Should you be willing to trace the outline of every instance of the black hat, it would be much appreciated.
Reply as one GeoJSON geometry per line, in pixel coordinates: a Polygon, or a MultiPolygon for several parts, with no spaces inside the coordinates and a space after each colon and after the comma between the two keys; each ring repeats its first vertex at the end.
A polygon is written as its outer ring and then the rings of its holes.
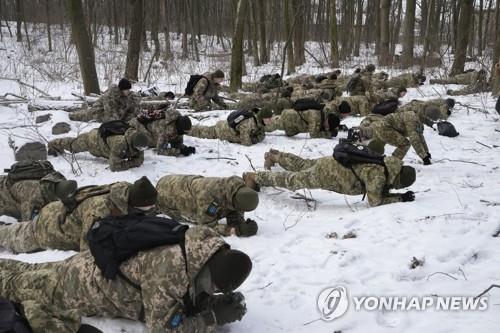
{"type": "Polygon", "coordinates": [[[328,113],[327,119],[330,131],[331,130],[333,130],[337,128],[340,124],[340,118],[336,115],[334,113],[330,113],[329,115],[328,113]]]}
{"type": "Polygon", "coordinates": [[[446,104],[448,108],[449,109],[450,109],[454,108],[455,104],[455,99],[451,98],[447,98],[446,100],[446,104]]]}
{"type": "Polygon", "coordinates": [[[250,273],[252,268],[252,263],[250,258],[246,254],[240,251],[224,248],[214,254],[207,263],[209,268],[212,279],[216,286],[220,291],[225,293],[233,291],[239,287],[246,279],[250,273]]]}
{"type": "Polygon", "coordinates": [[[188,131],[192,128],[192,124],[190,118],[187,116],[181,116],[176,119],[175,124],[177,132],[177,133],[181,135],[188,131]]]}
{"type": "Polygon", "coordinates": [[[376,69],[374,64],[369,64],[366,66],[366,70],[370,72],[374,72],[375,70],[376,69]]]}
{"type": "Polygon", "coordinates": [[[353,72],[356,73],[360,73],[361,72],[361,68],[355,68],[357,69],[353,72]]]}
{"type": "Polygon", "coordinates": [[[342,101],[339,106],[338,109],[341,114],[347,114],[351,113],[351,108],[348,102],[346,101],[342,101]]]}
{"type": "Polygon", "coordinates": [[[133,207],[145,207],[157,204],[156,203],[157,197],[158,192],[146,176],[143,176],[132,184],[129,189],[129,204],[133,207]]]}
{"type": "Polygon", "coordinates": [[[337,74],[333,73],[329,75],[329,79],[333,80],[337,80],[338,76],[337,78],[337,74]]]}
{"type": "Polygon", "coordinates": [[[315,77],[315,82],[318,83],[322,82],[324,80],[328,78],[324,75],[319,75],[315,77]]]}
{"type": "Polygon", "coordinates": [[[129,80],[125,78],[122,78],[119,82],[118,86],[119,90],[128,90],[132,88],[131,84],[129,80]]]}
{"type": "Polygon", "coordinates": [[[224,78],[225,76],[224,72],[221,70],[220,69],[216,70],[213,74],[213,77],[216,78],[224,78]]]}
{"type": "Polygon", "coordinates": [[[289,90],[287,89],[281,92],[281,97],[286,98],[290,98],[292,94],[293,93],[289,90]]]}

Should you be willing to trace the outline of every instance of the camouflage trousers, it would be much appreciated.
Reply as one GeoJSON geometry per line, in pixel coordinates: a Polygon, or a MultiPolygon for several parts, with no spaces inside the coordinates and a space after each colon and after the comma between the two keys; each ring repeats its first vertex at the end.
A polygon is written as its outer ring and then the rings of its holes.
{"type": "Polygon", "coordinates": [[[319,170],[316,169],[316,164],[317,160],[311,159],[304,159],[294,154],[280,152],[278,153],[277,164],[288,171],[282,172],[278,172],[260,171],[256,172],[256,182],[262,186],[273,186],[286,188],[293,191],[305,188],[321,188],[320,176],[319,170]]]}
{"type": "Polygon", "coordinates": [[[190,98],[189,104],[190,108],[194,110],[196,112],[200,112],[204,111],[211,110],[212,106],[211,104],[211,100],[203,96],[197,98],[194,97],[190,98]]]}
{"type": "Polygon", "coordinates": [[[393,152],[392,156],[397,158],[401,160],[404,158],[411,146],[411,144],[409,140],[399,132],[392,128],[385,126],[383,122],[376,122],[371,125],[371,127],[373,130],[373,139],[370,144],[375,150],[383,152],[385,144],[388,144],[395,147],[397,149],[393,152]]]}
{"type": "Polygon", "coordinates": [[[475,94],[488,91],[488,87],[486,85],[482,85],[478,84],[479,85],[469,85],[461,89],[457,90],[451,90],[447,92],[448,95],[453,96],[475,94]]]}
{"type": "Polygon", "coordinates": [[[0,259],[0,296],[4,297],[22,306],[23,313],[33,329],[34,333],[57,332],[65,333],[76,332],[80,326],[81,314],[75,310],[59,311],[54,314],[46,304],[50,304],[58,283],[57,263],[29,264],[14,260],[4,259],[0,259]]]}
{"type": "Polygon", "coordinates": [[[470,80],[460,80],[456,78],[451,78],[447,79],[432,79],[429,81],[431,85],[432,84],[469,84],[470,82],[470,80]]]}
{"type": "Polygon", "coordinates": [[[200,138],[211,139],[218,139],[217,131],[216,130],[216,126],[207,126],[195,125],[194,127],[193,125],[188,135],[191,136],[200,138]]]}
{"type": "Polygon", "coordinates": [[[91,108],[89,109],[83,109],[69,113],[69,119],[73,121],[89,122],[90,121],[95,120],[97,119],[97,115],[95,111],[91,108]]]}
{"type": "Polygon", "coordinates": [[[281,120],[281,116],[279,115],[277,116],[273,116],[272,118],[272,122],[268,124],[265,125],[265,132],[272,132],[278,130],[284,130],[283,124],[281,120]]]}
{"type": "Polygon", "coordinates": [[[48,144],[48,149],[52,148],[58,152],[62,152],[65,150],[72,153],[77,153],[89,151],[91,146],[90,139],[91,139],[89,133],[84,133],[75,138],[67,137],[69,138],[60,138],[52,140],[48,144]]]}

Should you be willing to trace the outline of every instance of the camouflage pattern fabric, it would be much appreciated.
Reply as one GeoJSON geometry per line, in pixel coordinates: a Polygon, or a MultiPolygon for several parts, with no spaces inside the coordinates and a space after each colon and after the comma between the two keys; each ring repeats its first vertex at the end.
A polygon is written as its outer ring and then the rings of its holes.
{"type": "Polygon", "coordinates": [[[273,116],[272,123],[266,126],[266,132],[271,132],[275,130],[284,130],[287,136],[294,136],[300,133],[309,133],[311,138],[331,138],[333,134],[329,131],[324,129],[324,124],[327,114],[321,110],[313,110],[297,111],[293,109],[288,109],[283,111],[280,116],[273,116]]]}
{"type": "Polygon", "coordinates": [[[158,192],[158,199],[157,206],[161,212],[177,220],[191,223],[204,225],[212,227],[222,236],[231,236],[231,230],[234,226],[244,222],[244,212],[237,211],[233,206],[232,200],[236,192],[246,185],[240,177],[234,176],[225,178],[221,177],[205,177],[193,175],[169,175],[161,178],[158,182],[156,188],[158,192]],[[219,221],[226,218],[227,225],[220,224],[219,221]]]}
{"type": "Polygon", "coordinates": [[[453,96],[473,94],[489,91],[490,87],[487,78],[486,73],[478,73],[475,80],[464,88],[457,90],[451,90],[447,91],[447,94],[453,96]]]}
{"type": "Polygon", "coordinates": [[[197,290],[188,290],[188,285],[193,286],[196,276],[210,258],[221,248],[227,246],[217,234],[209,228],[199,227],[187,230],[185,245],[186,249],[187,267],[179,245],[165,246],[142,252],[126,261],[120,266],[121,272],[133,282],[142,287],[140,292],[122,278],[118,277],[114,280],[106,279],[96,265],[90,251],[82,252],[63,261],[40,264],[29,264],[7,259],[0,259],[0,295],[20,305],[35,333],[55,332],[60,333],[75,333],[81,325],[81,316],[99,316],[111,318],[124,318],[139,321],[142,313],[148,332],[153,333],[167,332],[188,333],[196,332],[205,333],[214,333],[216,327],[207,324],[201,311],[189,317],[183,315],[181,326],[173,330],[169,329],[167,324],[173,315],[184,308],[183,297],[188,291],[193,298],[197,290]]]}
{"type": "Polygon", "coordinates": [[[88,248],[86,237],[87,232],[96,220],[109,216],[122,216],[128,214],[128,194],[130,183],[120,182],[112,185],[108,194],[90,197],[79,204],[71,213],[61,201],[55,201],[48,204],[41,209],[39,214],[31,221],[26,221],[13,224],[0,226],[0,245],[8,250],[19,253],[32,252],[48,249],[52,249],[82,251],[88,248]]]}
{"type": "Polygon", "coordinates": [[[188,135],[195,137],[209,139],[218,139],[247,146],[253,145],[263,141],[265,137],[265,131],[264,126],[261,121],[256,118],[247,118],[237,125],[235,129],[231,128],[226,120],[219,121],[213,126],[200,126],[202,125],[193,126],[188,135]]]}
{"type": "Polygon", "coordinates": [[[363,96],[359,95],[361,96],[340,97],[335,98],[334,100],[330,102],[325,105],[325,110],[328,112],[336,112],[340,104],[344,101],[348,103],[351,108],[351,112],[353,115],[357,114],[365,116],[371,113],[373,108],[373,104],[367,96],[363,96]]]}
{"type": "Polygon", "coordinates": [[[417,100],[413,100],[405,105],[398,108],[397,112],[403,112],[412,111],[416,113],[420,113],[424,111],[428,106],[434,106],[439,108],[441,115],[441,119],[446,119],[449,117],[448,112],[448,108],[445,99],[434,99],[430,100],[424,101],[417,100]]]}
{"type": "Polygon", "coordinates": [[[144,152],[134,149],[131,143],[132,137],[136,130],[130,127],[123,135],[116,135],[110,136],[103,140],[99,134],[98,129],[94,129],[89,132],[81,134],[75,138],[60,138],[50,141],[48,145],[49,149],[53,149],[59,152],[68,151],[72,153],[88,152],[94,156],[99,157],[107,158],[111,171],[121,171],[140,166],[144,160],[144,152]]]}
{"type": "Polygon", "coordinates": [[[177,110],[164,111],[165,118],[154,120],[143,124],[136,118],[135,118],[128,122],[131,127],[144,134],[148,137],[148,144],[150,148],[156,148],[156,152],[160,155],[175,156],[179,156],[181,148],[184,146],[183,141],[183,135],[178,134],[177,131],[175,122],[181,115],[177,110]]]}
{"type": "Polygon", "coordinates": [[[418,87],[419,85],[419,80],[417,74],[411,73],[406,73],[391,78],[386,81],[385,82],[385,86],[388,88],[392,88],[407,87],[405,88],[414,87],[418,87]]]}
{"type": "Polygon", "coordinates": [[[466,73],[456,75],[452,77],[445,79],[431,79],[430,82],[432,84],[459,84],[466,85],[473,84],[477,79],[479,75],[478,71],[474,70],[466,73]]]}
{"type": "Polygon", "coordinates": [[[365,70],[362,73],[358,74],[360,73],[353,74],[359,76],[358,84],[355,87],[350,93],[351,96],[362,96],[366,94],[367,93],[373,92],[372,76],[371,72],[365,70]]]}
{"type": "Polygon", "coordinates": [[[274,186],[286,188],[293,191],[306,188],[311,189],[322,189],[348,195],[360,195],[366,193],[370,206],[377,206],[402,201],[400,194],[393,194],[389,193],[391,185],[399,174],[402,166],[402,162],[392,157],[386,157],[385,161],[388,172],[388,177],[386,177],[384,167],[376,164],[358,164],[353,166],[352,170],[341,165],[332,157],[325,157],[317,159],[304,159],[292,154],[279,152],[277,162],[286,172],[276,172],[260,171],[256,172],[256,182],[261,186],[274,186]]]}
{"type": "Polygon", "coordinates": [[[190,98],[190,107],[196,112],[210,110],[211,108],[211,101],[215,102],[218,105],[223,108],[226,108],[226,104],[224,103],[223,99],[218,96],[219,89],[217,84],[213,80],[213,74],[209,73],[203,73],[204,78],[200,79],[195,86],[192,96],[190,98]]]}
{"type": "Polygon", "coordinates": [[[93,105],[90,109],[76,111],[69,114],[69,118],[74,121],[88,121],[95,120],[99,122],[105,122],[113,120],[121,120],[128,121],[137,115],[141,108],[139,108],[141,99],[140,95],[136,93],[131,93],[127,96],[123,95],[117,85],[112,85],[93,105]]]}

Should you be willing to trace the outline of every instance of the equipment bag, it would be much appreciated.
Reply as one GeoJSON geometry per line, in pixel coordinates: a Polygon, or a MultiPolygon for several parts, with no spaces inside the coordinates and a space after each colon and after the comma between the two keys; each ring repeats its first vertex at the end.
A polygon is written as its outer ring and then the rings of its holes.
{"type": "Polygon", "coordinates": [[[99,134],[103,140],[106,140],[109,136],[118,135],[124,135],[128,128],[130,127],[127,122],[126,122],[122,120],[115,120],[107,122],[106,122],[102,124],[101,125],[98,130],[99,134]]]}
{"type": "Polygon", "coordinates": [[[109,184],[105,185],[94,185],[86,186],[79,188],[71,195],[66,198],[62,199],[62,201],[67,210],[68,213],[72,212],[73,210],[77,208],[79,204],[88,199],[92,197],[106,194],[110,193],[111,187],[114,184],[109,184]]]}
{"type": "Polygon", "coordinates": [[[4,298],[0,296],[0,333],[31,333],[32,331],[28,322],[25,318],[21,316],[20,312],[17,308],[15,304],[4,298]]]}
{"type": "Polygon", "coordinates": [[[445,121],[442,121],[437,123],[438,134],[444,136],[451,137],[455,137],[459,135],[459,132],[457,132],[453,124],[449,122],[445,121]]]}
{"type": "MultiPolygon", "coordinates": [[[[191,96],[194,92],[194,88],[195,88],[197,83],[203,78],[207,79],[208,82],[208,80],[209,79],[204,76],[195,74],[197,75],[191,75],[185,89],[185,96],[191,96]]],[[[207,87],[204,92],[205,93],[208,88],[208,84],[207,87]]]]}
{"type": "Polygon", "coordinates": [[[312,98],[300,98],[302,99],[298,99],[292,104],[292,108],[297,111],[302,111],[314,109],[312,110],[321,110],[323,109],[325,105],[312,98]]]}
{"type": "Polygon", "coordinates": [[[37,161],[25,160],[13,164],[9,169],[4,169],[4,172],[7,172],[7,179],[12,182],[15,182],[23,180],[37,180],[41,179],[51,173],[55,171],[52,165],[49,161],[37,161]]]}
{"type": "Polygon", "coordinates": [[[123,276],[120,271],[119,267],[122,262],[134,256],[139,252],[160,246],[167,245],[179,244],[185,254],[184,241],[185,233],[189,227],[167,218],[144,215],[128,215],[123,217],[107,217],[99,220],[92,226],[87,235],[88,244],[96,264],[102,272],[104,277],[111,279],[115,279],[117,275],[123,276]]]}
{"type": "Polygon", "coordinates": [[[350,168],[355,164],[364,163],[370,163],[385,166],[384,159],[384,155],[379,154],[372,151],[367,147],[363,145],[358,145],[342,140],[335,146],[333,154],[334,159],[338,162],[345,167],[350,168]]]}
{"type": "Polygon", "coordinates": [[[374,106],[372,113],[377,114],[379,114],[385,116],[389,114],[394,113],[398,108],[398,101],[393,99],[389,99],[374,106]]]}
{"type": "Polygon", "coordinates": [[[242,110],[237,110],[230,113],[227,118],[227,122],[230,128],[236,129],[236,126],[246,119],[253,118],[255,119],[255,112],[244,109],[240,109],[242,110]]]}

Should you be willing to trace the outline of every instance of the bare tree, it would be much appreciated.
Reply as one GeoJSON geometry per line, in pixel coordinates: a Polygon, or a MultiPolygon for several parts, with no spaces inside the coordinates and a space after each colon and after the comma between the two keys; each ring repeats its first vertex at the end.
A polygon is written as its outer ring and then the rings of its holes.
{"type": "Polygon", "coordinates": [[[51,14],[50,4],[50,0],[45,0],[45,5],[47,21],[47,31],[48,43],[49,51],[52,51],[52,46],[51,27],[51,19],[50,12],[51,14]]]}
{"type": "Polygon", "coordinates": [[[381,10],[380,14],[381,16],[380,20],[381,24],[381,37],[379,59],[379,64],[386,66],[390,64],[391,60],[389,44],[390,40],[389,38],[390,34],[389,29],[389,20],[390,16],[391,0],[382,0],[381,5],[381,10]]]}
{"type": "Polygon", "coordinates": [[[403,68],[407,68],[413,65],[413,52],[414,46],[415,24],[416,0],[406,0],[406,14],[404,22],[403,43],[402,62],[403,68]]]}
{"type": "Polygon", "coordinates": [[[339,66],[339,59],[338,44],[337,27],[336,4],[336,0],[330,0],[330,41],[331,61],[331,65],[333,69],[339,66]]]}
{"type": "Polygon", "coordinates": [[[474,0],[460,0],[461,6],[459,21],[458,26],[457,46],[456,50],[455,57],[451,70],[451,75],[456,75],[462,73],[464,70],[467,49],[469,36],[469,29],[473,12],[474,6],[474,0]]]}
{"type": "Polygon", "coordinates": [[[248,0],[238,0],[235,28],[233,36],[233,40],[231,58],[230,85],[230,91],[236,91],[241,87],[242,83],[243,63],[244,59],[243,50],[243,43],[245,12],[246,14],[248,0]]]}
{"type": "Polygon", "coordinates": [[[125,76],[129,79],[134,81],[138,81],[138,76],[139,60],[141,48],[141,44],[143,24],[143,0],[132,0],[133,8],[133,14],[131,24],[131,28],[130,37],[128,43],[128,48],[126,62],[125,76]]]}
{"type": "Polygon", "coordinates": [[[258,0],[258,4],[259,20],[259,27],[260,49],[260,60],[261,64],[265,64],[269,62],[269,57],[267,45],[266,22],[266,1],[262,0],[258,0]]]}
{"type": "Polygon", "coordinates": [[[295,73],[295,68],[294,51],[291,38],[293,33],[294,28],[295,28],[293,20],[293,16],[291,12],[292,10],[292,0],[284,0],[284,9],[285,31],[285,35],[287,51],[287,74],[295,73]]]}

